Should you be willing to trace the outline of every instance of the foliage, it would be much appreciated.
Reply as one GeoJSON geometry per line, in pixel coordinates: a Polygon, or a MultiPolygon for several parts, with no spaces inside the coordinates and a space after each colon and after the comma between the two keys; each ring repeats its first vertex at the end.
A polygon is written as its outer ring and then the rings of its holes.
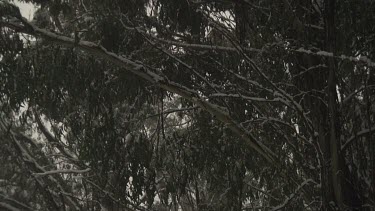
{"type": "Polygon", "coordinates": [[[372,141],[374,137],[374,29],[375,1],[291,1],[247,0],[225,1],[179,1],[155,0],[92,1],[24,0],[39,7],[32,22],[22,18],[17,7],[5,0],[0,0],[0,102],[1,108],[0,141],[2,146],[0,156],[1,168],[7,170],[0,173],[0,208],[12,210],[179,210],[319,210],[373,210],[374,206],[375,145],[372,141]]]}

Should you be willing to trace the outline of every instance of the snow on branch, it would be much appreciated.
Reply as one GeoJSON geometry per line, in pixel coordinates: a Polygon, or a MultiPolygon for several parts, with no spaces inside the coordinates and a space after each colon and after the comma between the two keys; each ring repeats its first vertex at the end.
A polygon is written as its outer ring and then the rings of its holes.
{"type": "Polygon", "coordinates": [[[374,62],[367,57],[365,56],[355,57],[344,55],[334,55],[334,53],[325,51],[321,51],[313,52],[313,51],[302,48],[297,48],[299,49],[292,49],[289,51],[295,52],[302,53],[319,56],[324,57],[333,58],[341,60],[345,60],[357,63],[363,64],[370,67],[375,67],[375,62],[374,62]]]}
{"type": "Polygon", "coordinates": [[[82,170],[70,169],[65,169],[49,171],[45,171],[41,173],[35,173],[32,175],[38,176],[42,176],[54,174],[80,174],[89,172],[91,169],[89,168],[87,169],[82,170]]]}
{"type": "Polygon", "coordinates": [[[279,98],[269,99],[257,97],[253,97],[237,94],[229,94],[219,93],[215,93],[208,96],[211,97],[222,97],[235,98],[239,98],[250,101],[259,102],[281,102],[289,106],[291,105],[279,98]]]}
{"type": "MultiPolygon", "coordinates": [[[[359,63],[371,67],[375,67],[375,62],[365,56],[356,57],[345,55],[335,55],[331,52],[325,51],[319,51],[315,52],[302,48],[294,49],[290,49],[286,48],[283,44],[275,44],[271,46],[283,47],[281,50],[292,52],[308,54],[323,57],[334,58],[340,60],[350,61],[355,63],[359,63]]],[[[172,45],[185,48],[201,50],[209,50],[220,51],[233,52],[237,52],[237,49],[233,47],[229,47],[216,45],[198,44],[192,43],[188,43],[177,41],[167,40],[159,38],[153,37],[152,38],[160,42],[168,45],[172,45]]],[[[241,49],[245,52],[251,52],[260,53],[264,51],[264,49],[261,49],[245,47],[241,49]]]]}
{"type": "MultiPolygon", "coordinates": [[[[157,38],[153,36],[152,38],[161,43],[167,44],[170,45],[174,45],[174,46],[187,48],[201,50],[207,50],[222,51],[233,52],[237,52],[237,49],[232,47],[221,46],[217,45],[197,44],[192,43],[188,43],[177,41],[167,40],[159,38],[157,38]]],[[[259,53],[263,51],[261,49],[253,48],[246,47],[245,49],[244,47],[244,51],[248,52],[252,52],[259,53]]]]}

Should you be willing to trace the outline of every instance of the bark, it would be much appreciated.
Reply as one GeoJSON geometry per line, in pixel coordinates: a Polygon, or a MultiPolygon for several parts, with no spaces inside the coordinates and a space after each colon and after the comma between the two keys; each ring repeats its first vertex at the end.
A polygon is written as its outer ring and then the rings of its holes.
{"type": "MultiPolygon", "coordinates": [[[[340,139],[340,131],[338,115],[337,106],[336,78],[336,67],[335,62],[332,58],[328,60],[328,68],[329,72],[328,81],[328,88],[327,92],[328,99],[329,115],[330,119],[329,120],[329,147],[330,149],[325,152],[330,153],[329,158],[331,164],[330,169],[325,176],[327,180],[331,180],[333,196],[334,196],[334,201],[330,197],[324,202],[329,204],[332,200],[342,211],[343,207],[344,209],[341,177],[342,171],[340,163],[344,161],[339,157],[340,139]]],[[[335,22],[334,18],[335,14],[335,0],[325,0],[325,21],[326,41],[325,45],[327,50],[331,52],[335,52],[335,22]]]]}

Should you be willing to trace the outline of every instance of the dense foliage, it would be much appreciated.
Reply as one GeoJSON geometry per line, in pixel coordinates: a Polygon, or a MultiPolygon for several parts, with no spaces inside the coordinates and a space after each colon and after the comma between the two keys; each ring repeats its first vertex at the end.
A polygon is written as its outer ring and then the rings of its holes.
{"type": "Polygon", "coordinates": [[[205,1],[185,0],[92,0],[67,1],[57,0],[22,0],[38,7],[32,20],[23,19],[16,5],[6,0],[0,0],[0,202],[0,209],[13,210],[279,210],[375,210],[375,145],[374,140],[375,62],[375,1],[333,0],[294,1],[212,0],[205,1]]]}

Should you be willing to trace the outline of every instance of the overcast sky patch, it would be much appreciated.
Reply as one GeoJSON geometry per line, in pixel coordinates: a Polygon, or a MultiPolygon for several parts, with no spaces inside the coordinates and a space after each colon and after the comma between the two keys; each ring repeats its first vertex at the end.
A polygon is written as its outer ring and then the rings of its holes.
{"type": "Polygon", "coordinates": [[[20,2],[17,0],[14,1],[15,5],[17,5],[20,9],[20,13],[21,11],[22,16],[30,20],[33,18],[33,15],[36,9],[36,8],[33,4],[29,3],[20,2]]]}

